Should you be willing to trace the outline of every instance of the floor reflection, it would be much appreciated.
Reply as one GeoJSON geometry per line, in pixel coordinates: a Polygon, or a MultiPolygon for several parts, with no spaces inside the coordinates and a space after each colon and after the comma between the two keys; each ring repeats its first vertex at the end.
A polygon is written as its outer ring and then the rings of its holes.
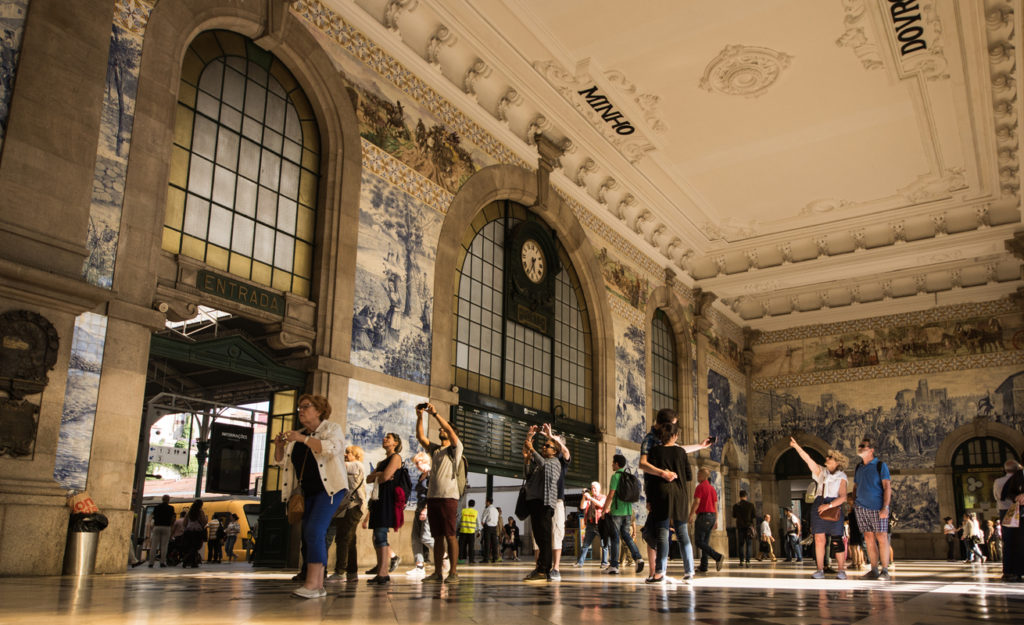
{"type": "Polygon", "coordinates": [[[978,620],[995,623],[1018,623],[1024,608],[1024,586],[998,582],[998,564],[985,569],[935,562],[900,562],[892,582],[861,581],[854,574],[850,580],[811,580],[809,568],[776,564],[706,575],[688,583],[645,584],[643,576],[608,576],[593,567],[563,571],[562,583],[522,583],[527,567],[512,564],[466,567],[460,570],[461,582],[455,585],[417,582],[398,572],[387,587],[333,582],[326,598],[314,600],[291,599],[290,572],[253,569],[244,564],[208,566],[197,571],[174,569],[134,569],[123,574],[85,577],[0,578],[1,623],[18,624],[164,623],[177,621],[230,624],[304,622],[361,623],[434,623],[483,625],[601,623],[621,625],[637,622],[836,624],[876,623],[944,625],[978,620]]]}

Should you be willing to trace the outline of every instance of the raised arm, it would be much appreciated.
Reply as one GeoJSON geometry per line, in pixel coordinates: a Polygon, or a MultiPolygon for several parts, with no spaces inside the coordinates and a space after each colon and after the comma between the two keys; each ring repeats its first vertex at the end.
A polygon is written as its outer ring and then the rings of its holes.
{"type": "Polygon", "coordinates": [[[446,418],[440,415],[433,406],[432,404],[428,404],[428,412],[437,419],[442,430],[446,433],[451,444],[454,447],[458,445],[460,440],[455,430],[446,418]]]}
{"type": "Polygon", "coordinates": [[[695,453],[703,449],[710,448],[712,444],[710,436],[700,443],[685,445],[680,446],[689,454],[695,453]]]}
{"type": "Polygon", "coordinates": [[[796,450],[798,454],[811,471],[813,477],[817,478],[820,472],[821,468],[806,452],[792,436],[790,439],[790,447],[796,450]]]}
{"type": "Polygon", "coordinates": [[[426,449],[431,444],[426,432],[427,426],[426,422],[429,420],[429,412],[432,408],[432,405],[428,403],[427,405],[420,404],[416,406],[417,422],[417,439],[421,446],[426,449]],[[426,418],[424,413],[427,413],[426,418]]]}
{"type": "Polygon", "coordinates": [[[562,455],[567,461],[571,459],[571,455],[567,446],[563,445],[559,439],[554,436],[551,427],[550,423],[544,423],[542,432],[550,441],[557,445],[559,449],[556,455],[562,455]]]}

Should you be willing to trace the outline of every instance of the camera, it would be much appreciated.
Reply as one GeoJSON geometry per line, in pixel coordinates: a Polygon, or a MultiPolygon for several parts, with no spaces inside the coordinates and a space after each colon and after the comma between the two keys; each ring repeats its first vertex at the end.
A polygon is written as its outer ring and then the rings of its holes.
{"type": "Polygon", "coordinates": [[[717,436],[710,436],[709,439],[710,444],[713,445],[715,444],[717,440],[717,436]]]}
{"type": "Polygon", "coordinates": [[[425,410],[429,407],[429,403],[425,402],[426,403],[421,403],[416,406],[416,410],[419,411],[425,410]]]}

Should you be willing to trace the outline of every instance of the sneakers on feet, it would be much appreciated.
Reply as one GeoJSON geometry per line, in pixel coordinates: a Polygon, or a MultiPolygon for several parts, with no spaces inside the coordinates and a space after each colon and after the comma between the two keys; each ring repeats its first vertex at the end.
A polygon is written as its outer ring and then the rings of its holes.
{"type": "Polygon", "coordinates": [[[819,569],[814,572],[811,577],[813,579],[824,579],[825,577],[825,573],[823,570],[819,569]]]}
{"type": "Polygon", "coordinates": [[[572,565],[573,568],[578,568],[583,566],[583,563],[579,561],[574,561],[572,565]]]}
{"type": "Polygon", "coordinates": [[[845,571],[839,571],[836,576],[837,581],[838,580],[845,580],[847,579],[847,575],[845,571]]]}
{"type": "Polygon", "coordinates": [[[450,584],[454,583],[458,583],[461,579],[457,573],[451,573],[446,577],[445,582],[450,584]]]}
{"type": "Polygon", "coordinates": [[[644,561],[641,559],[636,561],[635,569],[635,573],[639,574],[643,571],[644,567],[644,561]]]}
{"type": "Polygon", "coordinates": [[[877,569],[873,569],[864,575],[863,575],[861,579],[868,580],[876,580],[880,578],[880,574],[877,569]]]}
{"type": "Polygon", "coordinates": [[[561,581],[561,576],[559,571],[553,569],[548,573],[547,580],[553,582],[557,582],[561,581]]]}
{"type": "Polygon", "coordinates": [[[661,584],[665,582],[665,576],[657,578],[652,575],[645,579],[645,583],[650,584],[661,584]]]}
{"type": "Polygon", "coordinates": [[[535,570],[522,579],[525,581],[547,581],[547,575],[543,572],[538,570],[535,570]]]}
{"type": "Polygon", "coordinates": [[[346,582],[352,583],[354,582],[358,582],[359,578],[358,573],[347,573],[346,576],[346,582]]]}
{"type": "Polygon", "coordinates": [[[719,558],[717,559],[715,564],[716,572],[720,572],[722,570],[724,563],[724,556],[719,556],[719,558]]]}
{"type": "Polygon", "coordinates": [[[882,569],[877,576],[880,581],[890,581],[891,579],[890,574],[887,569],[882,569]]]}
{"type": "Polygon", "coordinates": [[[443,578],[441,574],[436,572],[424,577],[422,581],[427,582],[442,582],[443,578]]]}
{"type": "Polygon", "coordinates": [[[306,599],[312,599],[326,596],[326,592],[322,589],[308,589],[303,586],[301,586],[293,590],[291,594],[296,597],[306,599]]]}
{"type": "Polygon", "coordinates": [[[416,566],[409,570],[406,574],[408,578],[415,579],[422,579],[426,576],[424,566],[416,566]]]}
{"type": "Polygon", "coordinates": [[[609,567],[606,572],[607,574],[612,575],[618,575],[620,570],[616,567],[609,567]]]}
{"type": "Polygon", "coordinates": [[[401,556],[396,555],[391,558],[389,564],[389,572],[394,572],[401,562],[401,556]]]}

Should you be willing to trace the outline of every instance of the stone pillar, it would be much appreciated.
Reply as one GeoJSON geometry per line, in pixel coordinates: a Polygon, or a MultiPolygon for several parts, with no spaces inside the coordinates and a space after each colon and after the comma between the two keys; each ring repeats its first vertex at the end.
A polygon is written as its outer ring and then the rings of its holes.
{"type": "Polygon", "coordinates": [[[113,302],[108,308],[107,340],[104,351],[86,490],[109,520],[108,528],[101,533],[95,569],[97,573],[123,572],[126,566],[130,535],[133,527],[132,489],[138,453],[139,431],[144,421],[144,398],[151,332],[164,327],[164,316],[156,311],[113,302]]]}
{"type": "MultiPolygon", "coordinates": [[[[22,310],[40,315],[53,324],[59,343],[56,362],[43,391],[24,398],[39,406],[30,454],[0,457],[0,575],[53,575],[61,572],[68,517],[64,490],[53,480],[75,319],[82,312],[101,309],[110,292],[86,284],[81,276],[87,253],[86,244],[93,175],[111,32],[113,3],[101,0],[68,3],[60,0],[36,0],[30,3],[0,167],[0,312],[22,310]]],[[[0,395],[14,396],[5,388],[0,395]]]]}

